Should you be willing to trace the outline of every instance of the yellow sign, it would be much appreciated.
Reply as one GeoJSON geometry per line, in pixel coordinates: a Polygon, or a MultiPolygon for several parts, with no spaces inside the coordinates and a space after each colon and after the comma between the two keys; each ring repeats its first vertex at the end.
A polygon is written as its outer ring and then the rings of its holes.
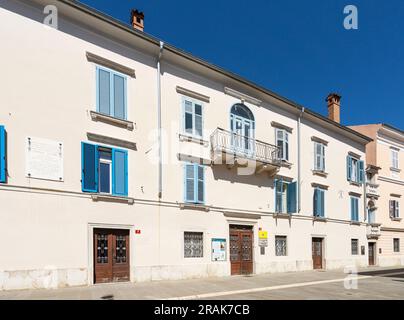
{"type": "Polygon", "coordinates": [[[268,232],[266,231],[259,231],[259,239],[267,239],[268,237],[268,232]]]}

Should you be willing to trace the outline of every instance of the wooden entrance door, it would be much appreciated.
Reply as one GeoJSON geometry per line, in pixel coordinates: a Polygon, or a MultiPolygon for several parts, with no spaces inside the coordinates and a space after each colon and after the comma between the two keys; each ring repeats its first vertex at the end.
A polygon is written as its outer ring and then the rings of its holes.
{"type": "Polygon", "coordinates": [[[97,283],[115,282],[124,281],[129,281],[129,230],[99,229],[94,229],[94,282],[97,283]]]}
{"type": "Polygon", "coordinates": [[[232,275],[240,275],[251,274],[253,271],[253,232],[251,227],[235,226],[230,228],[230,250],[231,272],[232,275]]]}
{"type": "Polygon", "coordinates": [[[369,266],[371,266],[375,265],[375,247],[376,249],[375,243],[370,242],[368,245],[368,249],[369,253],[368,251],[369,261],[369,266]]]}
{"type": "Polygon", "coordinates": [[[313,269],[322,269],[323,267],[323,239],[321,238],[313,238],[312,241],[312,253],[313,265],[313,269]]]}

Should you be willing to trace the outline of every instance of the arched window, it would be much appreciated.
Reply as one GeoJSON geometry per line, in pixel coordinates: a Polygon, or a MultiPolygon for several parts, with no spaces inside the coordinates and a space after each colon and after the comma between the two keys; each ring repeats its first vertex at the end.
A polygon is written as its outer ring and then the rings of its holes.
{"type": "Polygon", "coordinates": [[[254,117],[251,111],[248,107],[241,103],[237,103],[232,106],[230,116],[230,124],[231,130],[234,135],[232,139],[233,146],[237,149],[241,149],[241,151],[245,151],[252,152],[254,148],[254,136],[255,124],[254,117]]]}

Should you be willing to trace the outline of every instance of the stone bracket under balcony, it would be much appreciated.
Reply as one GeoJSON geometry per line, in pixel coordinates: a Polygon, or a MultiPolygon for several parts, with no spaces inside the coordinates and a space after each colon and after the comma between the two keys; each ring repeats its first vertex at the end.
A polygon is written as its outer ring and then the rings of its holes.
{"type": "Polygon", "coordinates": [[[268,173],[272,176],[279,172],[282,163],[278,156],[278,148],[275,146],[258,140],[236,134],[218,127],[211,136],[211,157],[213,165],[224,165],[230,168],[236,167],[241,168],[246,168],[246,172],[251,169],[255,174],[268,173]]]}
{"type": "Polygon", "coordinates": [[[367,238],[370,239],[378,239],[381,235],[381,224],[372,223],[367,225],[367,238]]]}

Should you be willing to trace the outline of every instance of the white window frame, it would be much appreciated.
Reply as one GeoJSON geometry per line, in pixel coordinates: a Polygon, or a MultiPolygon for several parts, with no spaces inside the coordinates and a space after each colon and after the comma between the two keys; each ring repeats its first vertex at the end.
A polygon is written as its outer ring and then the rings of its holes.
{"type": "Polygon", "coordinates": [[[201,139],[203,138],[204,130],[204,104],[200,101],[190,98],[183,96],[181,102],[182,100],[182,131],[184,135],[190,136],[196,138],[201,139]],[[190,112],[186,112],[186,102],[190,102],[192,106],[192,113],[190,113],[192,116],[192,132],[187,132],[186,129],[186,114],[190,112]],[[196,115],[195,109],[195,105],[200,105],[201,107],[201,132],[200,136],[197,132],[196,127],[196,117],[200,115],[196,115]]]}
{"type": "Polygon", "coordinates": [[[358,172],[359,160],[353,157],[352,156],[351,167],[351,181],[356,182],[360,181],[359,180],[358,172]]]}
{"type": "Polygon", "coordinates": [[[101,158],[100,156],[99,159],[99,164],[103,163],[109,165],[109,191],[108,193],[100,191],[101,187],[101,171],[99,168],[98,179],[99,183],[98,190],[100,194],[107,194],[111,195],[112,193],[112,150],[110,150],[111,156],[111,160],[101,158]]]}
{"type": "Polygon", "coordinates": [[[280,157],[280,159],[285,161],[289,161],[290,156],[289,139],[289,133],[287,130],[283,129],[276,128],[275,131],[275,141],[276,141],[275,145],[278,146],[278,142],[281,141],[282,143],[282,157],[280,157]],[[282,138],[278,138],[278,133],[281,132],[282,132],[282,138]],[[286,149],[288,150],[287,155],[286,157],[286,149]]]}
{"type": "MultiPolygon", "coordinates": [[[[400,217],[400,204],[398,200],[394,199],[392,199],[391,201],[390,199],[389,206],[393,205],[392,206],[393,212],[392,218],[397,219],[401,218],[400,217]]],[[[389,208],[389,212],[391,210],[390,206],[389,208]]]]}
{"type": "Polygon", "coordinates": [[[391,154],[392,168],[397,169],[399,169],[399,151],[395,149],[391,149],[391,154]]]}
{"type": "Polygon", "coordinates": [[[318,171],[325,172],[325,144],[320,142],[315,141],[314,144],[314,170],[318,171]],[[320,146],[321,148],[321,152],[319,155],[317,152],[317,147],[320,146]],[[320,161],[320,167],[317,166],[317,161],[319,157],[320,161]]]}

